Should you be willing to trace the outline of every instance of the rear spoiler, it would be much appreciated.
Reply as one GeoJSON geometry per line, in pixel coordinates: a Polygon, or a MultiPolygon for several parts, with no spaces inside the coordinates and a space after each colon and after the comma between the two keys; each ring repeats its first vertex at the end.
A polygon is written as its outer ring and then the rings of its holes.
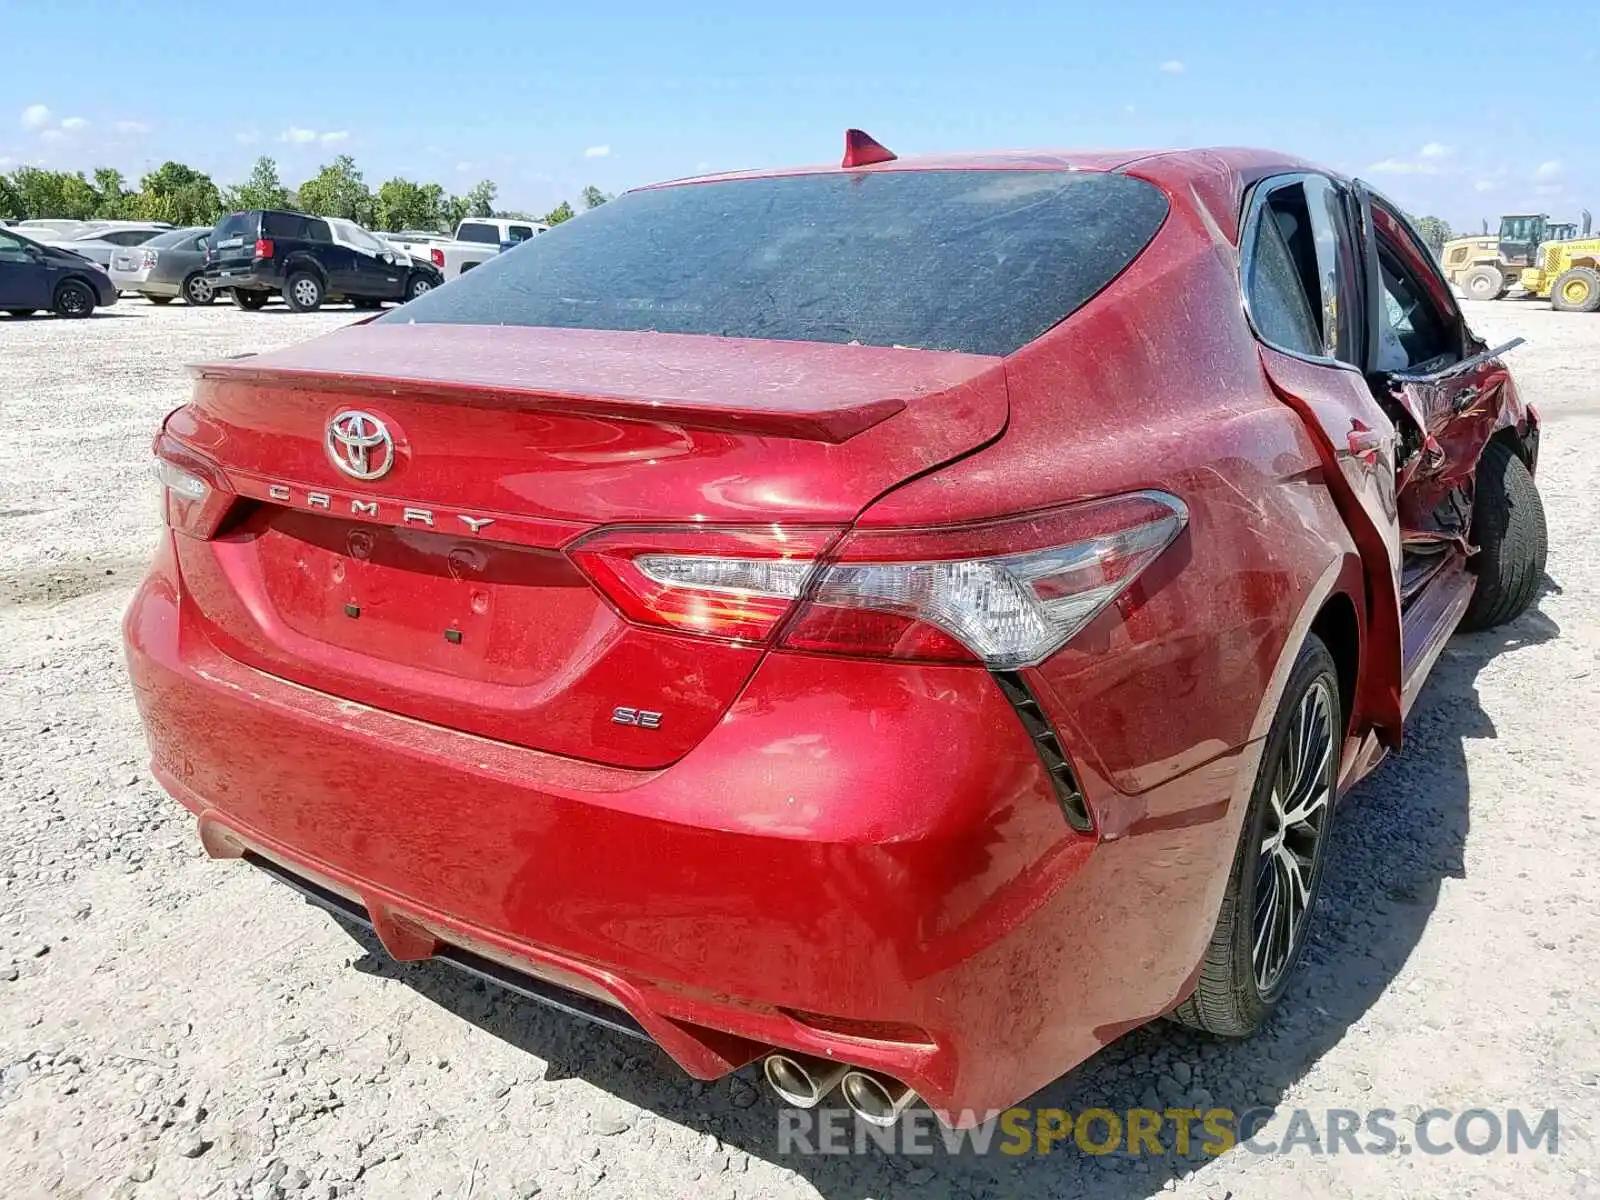
{"type": "Polygon", "coordinates": [[[842,443],[904,410],[908,401],[899,397],[833,399],[820,395],[787,397],[781,406],[769,398],[760,402],[708,402],[645,394],[602,394],[335,370],[278,366],[244,358],[190,367],[197,380],[263,386],[314,388],[351,396],[394,397],[448,404],[579,415],[834,444],[842,443]]]}

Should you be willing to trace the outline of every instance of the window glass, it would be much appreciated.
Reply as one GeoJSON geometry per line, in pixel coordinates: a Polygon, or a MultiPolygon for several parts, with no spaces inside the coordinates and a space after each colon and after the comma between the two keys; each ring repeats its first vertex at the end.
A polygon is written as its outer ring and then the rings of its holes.
{"type": "Polygon", "coordinates": [[[32,261],[29,244],[20,239],[0,232],[0,262],[19,263],[28,263],[32,261]]]}
{"type": "Polygon", "coordinates": [[[530,226],[524,225],[510,225],[508,232],[508,240],[514,242],[518,242],[530,239],[533,235],[533,230],[530,226]]]}
{"type": "Polygon", "coordinates": [[[1325,177],[1313,176],[1305,179],[1304,187],[1315,247],[1319,291],[1316,297],[1320,311],[1323,355],[1353,365],[1360,365],[1360,262],[1343,192],[1325,177]]]}
{"type": "Polygon", "coordinates": [[[1293,253],[1285,226],[1290,225],[1295,232],[1306,232],[1304,196],[1298,184],[1278,189],[1259,211],[1247,264],[1245,288],[1250,315],[1261,338],[1275,347],[1305,356],[1316,357],[1322,354],[1322,335],[1319,319],[1307,289],[1307,282],[1293,253]],[[1292,219],[1297,208],[1300,221],[1279,217],[1279,210],[1287,211],[1292,219]]]}
{"type": "Polygon", "coordinates": [[[422,323],[501,324],[662,332],[1010,354],[1067,317],[1113,280],[1151,241],[1168,213],[1165,194],[1145,181],[1122,174],[1052,170],[892,170],[867,173],[830,172],[675,185],[632,192],[585,214],[405,306],[403,320],[422,323]]]}
{"type": "Polygon", "coordinates": [[[253,241],[259,236],[257,232],[265,222],[263,214],[250,212],[232,214],[224,218],[218,223],[213,232],[213,244],[220,248],[230,245],[239,245],[246,241],[253,241]]]}
{"type": "Polygon", "coordinates": [[[154,235],[143,244],[151,248],[159,249],[178,248],[189,248],[190,244],[195,236],[193,230],[173,230],[154,235]]]}
{"type": "Polygon", "coordinates": [[[1400,258],[1380,240],[1379,257],[1383,288],[1381,324],[1378,332],[1378,369],[1386,371],[1428,371],[1447,364],[1453,358],[1448,342],[1447,323],[1424,290],[1405,268],[1400,258]]]}
{"type": "Polygon", "coordinates": [[[457,240],[498,245],[501,239],[497,226],[481,223],[465,222],[460,225],[457,234],[457,240]]]}

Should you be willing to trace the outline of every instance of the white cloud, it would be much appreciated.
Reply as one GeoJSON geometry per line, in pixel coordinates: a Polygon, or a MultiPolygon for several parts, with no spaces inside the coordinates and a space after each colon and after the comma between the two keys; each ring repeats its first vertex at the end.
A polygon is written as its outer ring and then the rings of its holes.
{"type": "Polygon", "coordinates": [[[49,142],[57,142],[63,140],[67,135],[60,130],[53,128],[42,129],[39,136],[43,140],[49,142]]]}
{"type": "Polygon", "coordinates": [[[1491,180],[1479,180],[1474,183],[1474,190],[1479,193],[1486,193],[1498,190],[1500,185],[1497,181],[1491,180]]]}
{"type": "Polygon", "coordinates": [[[152,127],[147,122],[136,120],[120,120],[115,123],[115,129],[119,132],[127,134],[145,134],[150,132],[152,127]]]}
{"type": "Polygon", "coordinates": [[[291,126],[279,135],[278,141],[296,144],[303,144],[317,141],[318,133],[314,130],[291,126]]]}
{"type": "Polygon", "coordinates": [[[474,164],[469,161],[460,161],[455,164],[455,170],[459,172],[466,172],[470,171],[474,168],[474,164]]]}
{"type": "Polygon", "coordinates": [[[1564,164],[1558,160],[1550,160],[1540,164],[1535,171],[1535,178],[1542,180],[1553,180],[1562,177],[1564,173],[1564,164]]]}
{"type": "Polygon", "coordinates": [[[21,114],[21,122],[23,126],[36,129],[44,127],[49,124],[51,117],[48,107],[42,104],[34,104],[26,107],[21,114]]]}
{"type": "Polygon", "coordinates": [[[1423,159],[1442,159],[1452,156],[1453,148],[1445,144],[1436,141],[1428,143],[1422,147],[1420,153],[1423,159]]]}
{"type": "Polygon", "coordinates": [[[1181,74],[1185,72],[1185,65],[1181,60],[1168,60],[1160,64],[1159,69],[1161,72],[1169,74],[1181,74]]]}
{"type": "Polygon", "coordinates": [[[611,156],[611,148],[609,144],[603,144],[589,147],[584,150],[584,158],[604,158],[611,156]]]}
{"type": "Polygon", "coordinates": [[[1368,166],[1367,170],[1374,174],[1393,174],[1397,175],[1414,174],[1436,174],[1439,170],[1434,164],[1427,162],[1419,162],[1397,159],[1392,157],[1368,166]]]}
{"type": "Polygon", "coordinates": [[[68,130],[77,130],[87,127],[90,123],[87,119],[75,116],[66,118],[61,123],[61,128],[68,130]]]}
{"type": "Polygon", "coordinates": [[[234,139],[238,145],[250,145],[256,143],[259,139],[259,134],[253,130],[246,132],[238,132],[234,134],[234,139]]]}
{"type": "Polygon", "coordinates": [[[349,132],[340,130],[342,131],[330,131],[320,134],[320,141],[324,144],[334,144],[343,142],[349,139],[349,132]]]}

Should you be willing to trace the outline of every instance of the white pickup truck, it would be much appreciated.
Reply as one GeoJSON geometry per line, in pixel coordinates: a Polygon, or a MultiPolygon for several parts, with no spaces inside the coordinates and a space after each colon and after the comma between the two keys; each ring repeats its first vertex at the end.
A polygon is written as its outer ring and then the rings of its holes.
{"type": "Polygon", "coordinates": [[[448,281],[492,258],[504,248],[531,238],[549,228],[543,223],[511,218],[469,218],[460,222],[453,238],[444,234],[410,231],[381,235],[410,255],[433,263],[448,281]]]}

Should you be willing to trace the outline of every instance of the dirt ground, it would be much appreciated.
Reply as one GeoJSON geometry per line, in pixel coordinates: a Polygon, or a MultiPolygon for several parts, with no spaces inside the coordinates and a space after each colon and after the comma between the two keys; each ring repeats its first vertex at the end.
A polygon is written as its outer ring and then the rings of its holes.
{"type": "Polygon", "coordinates": [[[186,814],[153,785],[123,670],[117,624],[159,525],[148,448],[159,418],[186,397],[185,363],[305,339],[354,319],[348,310],[313,315],[153,306],[132,300],[86,322],[0,320],[0,1191],[5,1196],[500,1198],[542,1196],[749,1198],[1026,1197],[1600,1196],[1600,878],[1595,780],[1600,757],[1600,319],[1526,302],[1469,305],[1471,321],[1489,338],[1528,337],[1512,359],[1521,386],[1546,419],[1540,482],[1551,526],[1549,577],[1536,609],[1504,630],[1454,639],[1411,719],[1407,747],[1341,808],[1315,937],[1279,1020],[1256,1041],[1223,1045],[1162,1024],[1132,1033],[1031,1102],[1056,1107],[1277,1107],[1279,1128],[1298,1110],[1391,1108],[1404,1121],[1429,1108],[1559,1111],[1559,1151],[1350,1154],[1260,1154],[1241,1146],[1217,1158],[1093,1156],[1068,1148],[1048,1156],[780,1155],[775,1107],[752,1069],[708,1087],[691,1083],[652,1048],[589,1028],[433,965],[401,966],[247,866],[204,859],[186,814]]]}

